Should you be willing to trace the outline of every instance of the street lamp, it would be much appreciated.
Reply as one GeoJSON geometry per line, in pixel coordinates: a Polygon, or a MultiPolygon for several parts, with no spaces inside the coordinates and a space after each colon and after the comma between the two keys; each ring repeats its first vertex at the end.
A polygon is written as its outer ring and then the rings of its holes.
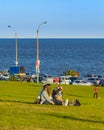
{"type": "Polygon", "coordinates": [[[39,76],[40,70],[40,66],[39,53],[39,41],[38,36],[39,30],[41,25],[46,24],[47,24],[46,20],[44,23],[43,21],[40,25],[39,23],[36,33],[36,67],[37,81],[38,84],[39,80],[39,76]]]}
{"type": "Polygon", "coordinates": [[[8,28],[14,29],[13,30],[15,34],[15,41],[16,53],[16,62],[15,63],[17,67],[18,65],[18,45],[17,38],[17,34],[14,28],[13,28],[9,25],[8,24],[8,28]]]}

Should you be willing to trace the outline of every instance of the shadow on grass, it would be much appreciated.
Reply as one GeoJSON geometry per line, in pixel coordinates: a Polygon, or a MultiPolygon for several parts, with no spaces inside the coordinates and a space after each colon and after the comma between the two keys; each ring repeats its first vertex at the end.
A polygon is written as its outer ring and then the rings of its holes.
{"type": "MultiPolygon", "coordinates": [[[[74,121],[89,122],[89,123],[98,123],[98,124],[104,124],[104,121],[97,121],[97,120],[94,120],[92,119],[92,120],[91,119],[83,119],[83,118],[78,118],[73,116],[69,116],[69,115],[62,115],[61,113],[46,113],[46,112],[45,113],[41,113],[41,115],[43,115],[46,116],[50,118],[50,117],[63,118],[64,119],[74,120],[74,121]]],[[[33,102],[24,102],[24,101],[13,101],[13,100],[0,100],[0,102],[16,102],[16,103],[34,104],[33,102]]],[[[39,114],[40,114],[40,113],[39,114]]]]}
{"type": "Polygon", "coordinates": [[[28,102],[20,101],[8,100],[0,100],[0,102],[14,102],[24,104],[22,103],[29,104],[35,104],[32,102],[28,102]]]}
{"type": "Polygon", "coordinates": [[[91,97],[79,95],[72,94],[68,94],[68,96],[80,97],[87,98],[91,98],[91,97]]]}
{"type": "Polygon", "coordinates": [[[95,123],[104,124],[104,121],[100,121],[87,119],[77,118],[78,117],[68,116],[63,115],[59,114],[61,115],[54,113],[56,114],[49,114],[48,112],[47,116],[53,116],[54,117],[68,119],[77,121],[86,122],[95,123]]]}

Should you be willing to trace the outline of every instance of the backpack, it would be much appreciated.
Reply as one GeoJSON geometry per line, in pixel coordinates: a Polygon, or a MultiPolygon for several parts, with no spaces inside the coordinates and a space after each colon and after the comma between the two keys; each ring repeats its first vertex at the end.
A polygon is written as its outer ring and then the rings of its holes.
{"type": "Polygon", "coordinates": [[[55,95],[57,95],[57,90],[54,89],[52,93],[52,98],[55,98],[55,95]]]}
{"type": "Polygon", "coordinates": [[[41,100],[41,98],[37,98],[34,102],[34,104],[40,104],[41,100]]]}
{"type": "Polygon", "coordinates": [[[80,106],[81,105],[79,101],[79,100],[76,99],[74,102],[74,106],[80,106]]]}

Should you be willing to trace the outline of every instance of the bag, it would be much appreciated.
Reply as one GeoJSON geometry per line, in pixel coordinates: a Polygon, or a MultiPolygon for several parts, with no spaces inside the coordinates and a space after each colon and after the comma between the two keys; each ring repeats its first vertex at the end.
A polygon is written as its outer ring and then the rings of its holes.
{"type": "Polygon", "coordinates": [[[34,104],[40,104],[41,100],[42,99],[38,97],[36,100],[35,102],[34,100],[34,104]]]}
{"type": "Polygon", "coordinates": [[[54,89],[52,93],[52,98],[55,98],[55,95],[57,95],[57,90],[54,89]]]}
{"type": "Polygon", "coordinates": [[[76,99],[74,102],[74,106],[80,106],[81,105],[79,101],[79,100],[76,99]]]}

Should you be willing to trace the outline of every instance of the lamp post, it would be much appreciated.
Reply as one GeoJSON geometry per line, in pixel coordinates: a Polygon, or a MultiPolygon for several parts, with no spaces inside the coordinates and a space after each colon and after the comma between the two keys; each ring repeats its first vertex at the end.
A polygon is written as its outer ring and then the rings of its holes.
{"type": "Polygon", "coordinates": [[[37,81],[38,84],[39,80],[39,76],[40,70],[40,66],[39,53],[39,40],[38,36],[39,30],[41,25],[46,24],[47,24],[46,20],[44,23],[43,21],[40,25],[39,23],[36,33],[36,67],[37,81]]]}
{"type": "Polygon", "coordinates": [[[16,53],[16,60],[15,63],[17,67],[18,65],[18,45],[17,38],[17,34],[14,28],[13,28],[9,25],[7,26],[12,29],[13,29],[13,30],[15,34],[15,41],[16,53]]]}

